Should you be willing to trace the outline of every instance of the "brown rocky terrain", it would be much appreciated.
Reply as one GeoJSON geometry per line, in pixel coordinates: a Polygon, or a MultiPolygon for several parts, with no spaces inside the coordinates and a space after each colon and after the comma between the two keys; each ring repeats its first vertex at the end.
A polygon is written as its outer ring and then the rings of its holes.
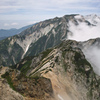
{"type": "Polygon", "coordinates": [[[2,78],[1,77],[2,73],[3,74],[8,70],[10,69],[7,67],[3,67],[1,68],[0,69],[0,100],[25,100],[24,97],[17,92],[13,90],[12,91],[12,87],[11,89],[10,86],[8,84],[7,80],[6,80],[2,78]]]}
{"type": "Polygon", "coordinates": [[[99,100],[100,98],[100,76],[94,73],[93,69],[91,65],[86,59],[84,54],[80,48],[79,47],[79,43],[75,41],[67,40],[68,41],[63,41],[60,45],[54,48],[46,50],[37,56],[36,56],[32,58],[28,57],[24,59],[19,63],[14,66],[12,66],[12,68],[16,68],[19,70],[11,69],[9,70],[4,74],[1,76],[7,80],[11,88],[18,92],[25,97],[24,98],[24,99],[29,100],[99,100]],[[8,80],[10,76],[11,82],[10,84],[8,80]]]}
{"type": "MultiPolygon", "coordinates": [[[[26,100],[46,100],[52,97],[53,97],[53,92],[51,82],[49,79],[42,77],[38,77],[30,78],[32,77],[27,77],[18,71],[16,70],[9,69],[4,75],[1,76],[6,79],[7,79],[7,80],[9,84],[12,89],[18,92],[25,97],[26,100]]],[[[6,81],[5,79],[4,81],[6,81]]],[[[20,98],[19,100],[21,100],[20,98]]]]}

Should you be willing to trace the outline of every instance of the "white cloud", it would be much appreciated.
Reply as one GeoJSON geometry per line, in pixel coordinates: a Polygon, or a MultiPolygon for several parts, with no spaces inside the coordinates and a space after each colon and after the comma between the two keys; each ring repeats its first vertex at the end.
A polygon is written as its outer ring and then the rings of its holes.
{"type": "Polygon", "coordinates": [[[73,39],[79,41],[85,41],[89,39],[94,38],[100,37],[100,24],[99,24],[96,26],[89,26],[85,23],[78,23],[80,24],[76,26],[76,25],[71,22],[68,24],[70,25],[69,29],[72,33],[73,34],[69,34],[68,37],[69,39],[73,39]]]}
{"type": "Polygon", "coordinates": [[[13,26],[18,25],[18,23],[14,23],[16,22],[10,24],[13,26]]]}
{"type": "Polygon", "coordinates": [[[85,51],[83,51],[86,57],[93,67],[93,68],[96,74],[97,73],[99,76],[100,74],[100,48],[95,47],[97,46],[93,46],[89,48],[85,51]]]}
{"type": "MultiPolygon", "coordinates": [[[[66,14],[70,14],[74,13],[75,15],[75,13],[84,14],[93,13],[93,12],[97,14],[97,13],[100,14],[99,9],[100,8],[92,4],[91,6],[91,2],[92,3],[100,2],[100,0],[25,0],[27,1],[23,0],[1,0],[0,3],[0,20],[27,20],[40,21],[51,18],[58,16],[62,16],[66,14]]],[[[27,24],[27,21],[26,22],[27,24]]]]}
{"type": "MultiPolygon", "coordinates": [[[[1,0],[0,7],[0,11],[1,11],[5,10],[6,12],[13,11],[15,9],[17,11],[21,9],[30,10],[42,10],[40,11],[45,10],[56,9],[57,11],[63,9],[61,10],[69,8],[71,9],[71,8],[73,9],[78,7],[79,8],[85,9],[84,8],[88,9],[95,8],[93,9],[98,8],[94,6],[94,7],[87,6],[91,3],[89,2],[93,2],[93,0],[35,0],[37,1],[33,0],[26,0],[28,1],[20,0],[15,0],[17,1],[13,0],[12,1],[10,0],[3,0],[2,2],[1,0]],[[10,9],[8,10],[5,9],[10,9]]],[[[95,2],[99,2],[99,0],[95,0],[95,2]]]]}
{"type": "MultiPolygon", "coordinates": [[[[83,17],[79,15],[80,16],[77,16],[75,17],[79,25],[75,25],[74,23],[70,21],[69,24],[69,29],[71,32],[71,34],[68,34],[68,39],[70,39],[80,41],[85,41],[91,39],[97,38],[99,37],[100,39],[100,21],[99,17],[90,16],[91,19],[89,21],[93,23],[95,21],[99,22],[95,24],[97,25],[95,26],[90,26],[88,25],[84,22],[80,22],[77,20],[81,18],[81,19],[85,17],[83,17]]],[[[85,48],[85,50],[83,50],[84,53],[86,57],[91,64],[96,74],[97,73],[99,76],[100,74],[100,48],[96,48],[98,47],[94,45],[95,46],[93,46],[89,48],[85,48]]]]}
{"type": "Polygon", "coordinates": [[[7,23],[5,23],[4,26],[9,26],[9,24],[7,23]]]}

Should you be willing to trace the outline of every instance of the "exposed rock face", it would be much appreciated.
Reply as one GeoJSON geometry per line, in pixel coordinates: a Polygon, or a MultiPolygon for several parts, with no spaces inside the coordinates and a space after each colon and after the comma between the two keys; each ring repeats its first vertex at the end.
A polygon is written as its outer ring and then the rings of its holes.
{"type": "Polygon", "coordinates": [[[86,59],[85,56],[82,51],[79,47],[79,43],[75,41],[68,40],[63,42],[58,46],[52,49],[49,49],[40,54],[39,56],[32,58],[30,63],[29,65],[28,59],[23,60],[18,64],[15,66],[13,67],[16,67],[22,71],[22,73],[25,72],[27,76],[34,77],[39,76],[37,77],[43,76],[41,77],[45,77],[51,80],[54,96],[54,100],[92,100],[99,100],[100,96],[100,87],[99,80],[100,82],[100,77],[94,73],[93,69],[90,64],[86,59]]]}
{"type": "MultiPolygon", "coordinates": [[[[96,27],[97,24],[93,23],[88,19],[91,19],[91,17],[85,18],[84,16],[78,15],[66,15],[60,18],[57,17],[53,19],[51,19],[44,21],[38,23],[30,28],[29,28],[22,32],[18,35],[11,37],[8,38],[2,41],[0,41],[0,56],[1,60],[0,61],[0,65],[5,65],[3,66],[9,65],[13,65],[17,63],[22,59],[27,56],[32,56],[36,55],[45,50],[48,48],[54,47],[55,46],[59,44],[64,40],[69,38],[70,35],[70,37],[75,34],[73,33],[72,32],[69,27],[70,27],[70,21],[74,25],[76,26],[84,23],[87,26],[96,27]],[[96,26],[93,26],[94,25],[96,26]]],[[[98,19],[99,21],[99,18],[98,19]]]]}
{"type": "MultiPolygon", "coordinates": [[[[14,86],[16,91],[17,91],[25,96],[25,97],[30,98],[32,99],[30,100],[38,99],[42,100],[46,100],[52,97],[53,97],[53,92],[51,82],[49,79],[43,78],[39,77],[41,78],[37,77],[33,78],[27,78],[23,77],[20,79],[18,79],[22,76],[18,76],[20,77],[17,79],[15,79],[17,76],[15,78],[13,77],[11,78],[15,80],[12,80],[14,86]]],[[[12,76],[14,76],[13,73],[12,76]]]]}
{"type": "Polygon", "coordinates": [[[39,76],[33,77],[27,77],[23,74],[21,73],[17,70],[14,70],[11,69],[7,70],[5,74],[4,74],[1,76],[7,80],[2,79],[1,84],[0,82],[1,90],[1,95],[2,99],[0,99],[1,100],[5,100],[3,99],[8,100],[9,98],[9,100],[13,99],[11,100],[25,100],[23,99],[28,100],[48,100],[46,99],[50,100],[49,99],[51,100],[51,97],[53,100],[53,92],[51,82],[49,79],[42,77],[37,77],[39,76]],[[7,97],[4,97],[6,95],[3,93],[6,93],[7,97]],[[19,92],[21,94],[19,94],[15,92],[19,92]],[[21,96],[22,94],[24,97],[24,98],[21,96]],[[7,83],[8,81],[8,85],[7,83]],[[4,96],[2,96],[3,94],[4,96]]]}
{"type": "Polygon", "coordinates": [[[0,82],[0,100],[25,100],[22,95],[21,95],[10,88],[7,82],[7,81],[1,79],[0,82]]]}
{"type": "Polygon", "coordinates": [[[8,69],[9,68],[3,67],[1,68],[0,69],[0,100],[25,100],[24,97],[17,92],[16,92],[10,88],[6,80],[2,78],[1,79],[1,75],[5,73],[8,69]]]}

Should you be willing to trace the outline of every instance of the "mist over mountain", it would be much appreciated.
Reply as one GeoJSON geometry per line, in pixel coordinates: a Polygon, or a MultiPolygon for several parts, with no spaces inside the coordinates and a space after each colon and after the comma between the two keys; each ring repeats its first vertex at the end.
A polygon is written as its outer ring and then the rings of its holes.
{"type": "Polygon", "coordinates": [[[100,75],[100,60],[99,62],[100,56],[100,52],[99,54],[100,50],[100,38],[95,38],[97,39],[91,39],[82,43],[80,43],[81,47],[80,47],[84,53],[87,59],[91,64],[96,74],[100,75]]]}
{"type": "Polygon", "coordinates": [[[100,75],[100,61],[99,63],[100,55],[99,56],[100,48],[100,39],[95,39],[96,38],[100,37],[100,17],[99,17],[96,15],[88,15],[84,17],[85,16],[77,15],[79,16],[75,16],[75,17],[77,21],[77,25],[75,25],[71,20],[69,23],[69,29],[71,32],[72,33],[68,34],[68,39],[70,39],[80,41],[85,41],[90,39],[94,39],[94,40],[91,40],[87,42],[86,42],[82,44],[86,46],[85,49],[86,50],[83,50],[84,53],[89,62],[91,63],[93,67],[95,72],[99,75],[100,75]],[[82,23],[77,20],[81,20],[84,19],[88,21],[88,24],[84,22],[82,23]],[[94,41],[94,43],[92,42],[94,41]],[[87,46],[87,50],[86,48],[87,46]]]}
{"type": "Polygon", "coordinates": [[[68,39],[70,39],[80,41],[84,41],[95,38],[100,37],[100,17],[99,17],[96,15],[88,15],[86,16],[78,15],[74,17],[76,18],[75,19],[77,23],[77,25],[75,24],[71,21],[69,21],[69,29],[71,32],[72,33],[68,35],[68,39]],[[80,22],[83,20],[84,20],[84,22],[80,22]]]}

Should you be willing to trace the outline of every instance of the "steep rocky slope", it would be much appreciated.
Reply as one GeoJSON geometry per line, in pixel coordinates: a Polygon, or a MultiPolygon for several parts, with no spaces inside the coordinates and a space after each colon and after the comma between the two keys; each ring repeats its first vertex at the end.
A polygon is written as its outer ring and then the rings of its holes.
{"type": "Polygon", "coordinates": [[[6,74],[4,73],[10,69],[6,67],[0,67],[0,100],[25,100],[24,97],[17,92],[16,92],[10,88],[10,87],[5,79],[1,78],[1,75],[6,74]]]}
{"type": "Polygon", "coordinates": [[[52,85],[50,79],[49,79],[42,77],[26,77],[26,75],[17,70],[11,69],[7,67],[1,67],[0,70],[0,100],[48,100],[46,99],[54,100],[53,97],[54,99],[53,94],[52,85]]]}
{"type": "Polygon", "coordinates": [[[91,22],[91,20],[89,23],[89,19],[91,19],[91,16],[86,18],[84,16],[78,15],[66,15],[60,18],[56,17],[57,18],[47,20],[40,22],[32,27],[27,29],[18,35],[8,38],[0,42],[0,56],[1,60],[0,61],[0,65],[5,65],[3,66],[9,65],[13,65],[20,61],[22,59],[27,56],[32,56],[36,55],[41,52],[47,49],[55,46],[59,44],[65,39],[71,38],[70,37],[74,34],[70,29],[70,23],[73,23],[73,25],[78,26],[82,25],[83,23],[86,26],[91,26],[88,28],[95,27],[96,27],[97,24],[91,22]]]}
{"type": "MultiPolygon", "coordinates": [[[[69,41],[64,41],[58,46],[54,48],[50,49],[47,50],[41,53],[37,56],[33,57],[29,57],[25,58],[19,63],[14,66],[11,67],[14,68],[15,68],[21,71],[21,73],[20,73],[16,71],[9,71],[9,76],[11,77],[13,85],[15,89],[15,90],[24,95],[29,99],[39,99],[38,97],[42,98],[44,100],[46,99],[47,100],[47,98],[51,100],[99,100],[100,98],[100,76],[94,73],[93,69],[90,63],[86,60],[85,56],[80,48],[81,43],[75,41],[67,40],[69,41]],[[37,90],[41,91],[37,93],[37,90]],[[18,78],[17,76],[21,76],[20,75],[22,76],[18,78]],[[39,86],[39,90],[38,88],[37,86],[39,86]],[[29,92],[26,91],[28,90],[29,92]],[[42,97],[41,95],[42,92],[42,97]]],[[[5,74],[2,76],[6,78],[7,75],[5,74]]]]}

